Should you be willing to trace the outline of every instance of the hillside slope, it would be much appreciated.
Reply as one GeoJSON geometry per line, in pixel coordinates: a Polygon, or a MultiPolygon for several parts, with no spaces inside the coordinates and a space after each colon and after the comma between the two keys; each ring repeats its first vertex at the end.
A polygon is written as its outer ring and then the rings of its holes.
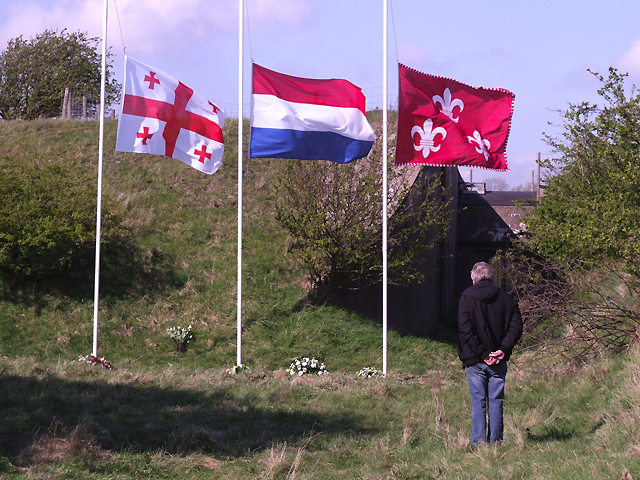
{"type": "MultiPolygon", "coordinates": [[[[228,121],[225,129],[226,147],[222,168],[211,177],[167,157],[114,152],[117,122],[106,121],[103,195],[130,233],[131,242],[115,251],[103,247],[100,282],[99,353],[121,362],[125,359],[164,364],[173,352],[165,330],[170,327],[192,325],[199,338],[191,347],[195,363],[223,367],[236,363],[237,244],[237,121],[228,121]]],[[[350,313],[327,306],[311,306],[306,302],[305,277],[286,249],[287,235],[274,219],[274,186],[277,179],[277,159],[251,159],[246,161],[243,177],[243,250],[242,281],[243,363],[280,368],[291,358],[306,353],[336,357],[333,368],[361,368],[364,363],[381,366],[382,327],[350,313]],[[363,352],[362,359],[340,356],[339,352],[363,352]]],[[[19,342],[12,334],[0,337],[0,347],[7,355],[43,355],[50,358],[76,358],[92,349],[93,268],[85,272],[48,281],[39,280],[1,288],[3,306],[0,318],[7,330],[23,337],[19,342]]],[[[0,161],[22,157],[51,162],[72,162],[73,167],[95,173],[97,179],[98,129],[97,122],[49,121],[0,123],[0,161]]]]}
{"type": "MultiPolygon", "coordinates": [[[[0,288],[0,477],[58,479],[220,478],[339,479],[535,479],[640,478],[639,349],[579,367],[539,356],[534,352],[518,352],[510,363],[505,408],[505,442],[498,447],[469,448],[470,404],[465,375],[456,356],[455,342],[389,333],[389,376],[366,379],[355,375],[363,366],[381,367],[381,326],[330,305],[310,305],[306,300],[303,275],[286,252],[286,234],[274,220],[273,197],[277,160],[250,160],[244,175],[243,361],[250,369],[236,376],[226,372],[236,361],[237,172],[234,122],[226,126],[227,147],[223,166],[213,177],[201,174],[178,161],[156,156],[114,153],[116,123],[107,122],[103,192],[130,232],[131,242],[105,252],[101,284],[98,351],[116,367],[111,371],[76,361],[92,349],[93,271],[15,284],[4,278],[0,288]],[[332,374],[320,377],[292,377],[285,371],[294,356],[313,355],[325,363],[332,374]],[[165,328],[192,324],[198,338],[185,353],[178,353],[165,328]]],[[[34,122],[0,122],[0,169],[8,161],[72,162],[75,168],[97,172],[98,126],[91,122],[38,121],[34,122]]]]}

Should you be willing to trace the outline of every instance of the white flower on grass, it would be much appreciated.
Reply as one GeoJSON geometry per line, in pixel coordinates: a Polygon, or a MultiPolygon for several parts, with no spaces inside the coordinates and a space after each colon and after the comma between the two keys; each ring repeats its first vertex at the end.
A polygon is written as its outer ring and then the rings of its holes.
{"type": "Polygon", "coordinates": [[[185,329],[180,326],[176,327],[167,328],[166,330],[169,337],[177,341],[181,339],[188,343],[192,342],[196,340],[196,334],[192,331],[192,327],[190,324],[189,327],[185,329]]]}
{"type": "Polygon", "coordinates": [[[381,372],[376,369],[372,367],[364,367],[363,369],[358,372],[357,371],[357,376],[360,376],[366,378],[370,378],[376,376],[383,376],[382,372],[381,372]]]}
{"type": "Polygon", "coordinates": [[[231,368],[227,369],[227,373],[230,374],[238,374],[242,372],[249,371],[249,368],[244,364],[238,364],[240,365],[236,365],[231,368]]]}
{"type": "Polygon", "coordinates": [[[289,369],[287,370],[290,375],[296,375],[301,376],[307,374],[311,374],[324,375],[328,373],[324,364],[313,357],[299,357],[294,359],[290,365],[289,369]]]}

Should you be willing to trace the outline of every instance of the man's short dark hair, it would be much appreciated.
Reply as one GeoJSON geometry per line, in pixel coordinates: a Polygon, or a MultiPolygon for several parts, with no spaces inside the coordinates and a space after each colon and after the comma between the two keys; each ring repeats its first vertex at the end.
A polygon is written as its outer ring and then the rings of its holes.
{"type": "Polygon", "coordinates": [[[474,284],[482,280],[492,280],[493,276],[493,267],[485,262],[477,262],[473,267],[471,273],[471,278],[474,284]]]}

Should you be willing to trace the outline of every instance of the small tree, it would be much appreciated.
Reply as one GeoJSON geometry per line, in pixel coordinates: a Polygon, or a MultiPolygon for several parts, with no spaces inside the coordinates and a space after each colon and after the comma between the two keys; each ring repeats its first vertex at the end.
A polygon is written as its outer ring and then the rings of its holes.
{"type": "Polygon", "coordinates": [[[497,177],[489,177],[484,180],[484,182],[488,191],[505,191],[509,190],[509,185],[507,181],[503,178],[497,177]]]}
{"type": "Polygon", "coordinates": [[[547,259],[557,261],[580,259],[599,261],[609,259],[622,264],[636,275],[640,275],[640,265],[637,260],[640,255],[640,116],[640,96],[633,87],[628,99],[624,87],[624,76],[610,68],[608,79],[594,73],[603,85],[597,92],[606,101],[603,107],[586,102],[571,106],[564,114],[564,132],[560,138],[546,136],[547,141],[559,156],[542,163],[547,173],[546,190],[538,208],[531,212],[526,221],[531,236],[527,241],[530,247],[547,259]]]}
{"type": "MultiPolygon", "coordinates": [[[[320,300],[325,300],[335,288],[357,288],[373,284],[382,280],[382,177],[380,161],[380,145],[378,141],[369,157],[345,165],[321,161],[283,161],[277,187],[276,216],[293,239],[293,251],[307,268],[314,296],[320,300]]],[[[428,175],[421,190],[410,196],[412,172],[408,168],[397,169],[389,165],[389,235],[388,248],[389,282],[398,284],[422,280],[426,272],[422,269],[425,256],[448,232],[447,208],[451,200],[442,190],[439,175],[428,175]]]]}
{"type": "MultiPolygon", "coordinates": [[[[67,88],[88,91],[99,91],[101,78],[101,52],[97,50],[101,39],[88,37],[85,33],[46,30],[29,41],[20,36],[10,40],[5,50],[0,53],[0,117],[8,120],[15,119],[34,119],[40,117],[54,117],[60,115],[62,104],[62,92],[67,88]]],[[[116,81],[111,79],[112,73],[111,52],[107,51],[106,80],[107,104],[116,100],[120,87],[116,81]]]]}

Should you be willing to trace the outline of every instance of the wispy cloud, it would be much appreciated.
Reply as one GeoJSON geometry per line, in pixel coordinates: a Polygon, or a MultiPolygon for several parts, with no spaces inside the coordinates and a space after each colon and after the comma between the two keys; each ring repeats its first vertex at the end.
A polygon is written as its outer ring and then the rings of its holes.
{"type": "MultiPolygon", "coordinates": [[[[238,32],[238,2],[225,0],[109,0],[109,44],[121,46],[121,35],[126,47],[135,50],[137,54],[157,55],[163,52],[176,51],[194,44],[201,44],[222,35],[238,32]]],[[[65,0],[59,1],[37,0],[25,0],[0,7],[0,45],[4,45],[7,41],[20,35],[30,38],[46,29],[59,30],[66,28],[71,31],[87,32],[90,36],[102,36],[103,0],[65,0]]],[[[247,5],[252,28],[292,26],[300,26],[311,14],[311,8],[306,0],[250,0],[247,5]]]]}
{"type": "Polygon", "coordinates": [[[628,50],[619,59],[614,62],[614,66],[622,73],[628,73],[632,79],[636,80],[640,79],[640,38],[632,42],[628,50]]]}
{"type": "Polygon", "coordinates": [[[300,27],[312,16],[312,8],[307,0],[250,0],[248,3],[248,14],[252,23],[252,27],[255,25],[260,26],[274,26],[283,25],[300,27]]]}
{"type": "Polygon", "coordinates": [[[398,49],[398,60],[399,62],[416,69],[426,69],[430,64],[432,60],[431,56],[424,47],[414,44],[403,44],[398,49]]]}

